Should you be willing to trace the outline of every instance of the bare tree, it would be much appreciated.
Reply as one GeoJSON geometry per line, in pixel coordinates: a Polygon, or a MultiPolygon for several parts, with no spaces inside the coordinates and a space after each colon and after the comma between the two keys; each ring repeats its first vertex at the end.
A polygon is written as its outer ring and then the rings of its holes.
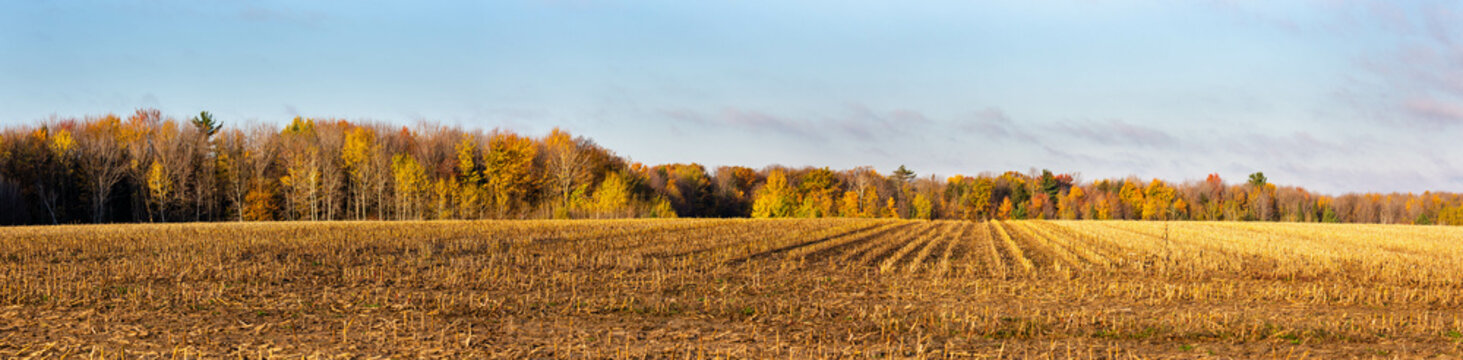
{"type": "MultiPolygon", "coordinates": [[[[125,175],[139,188],[145,188],[148,181],[148,173],[156,155],[156,148],[154,142],[156,138],[156,132],[163,120],[160,112],[155,109],[139,109],[132,115],[119,127],[118,136],[119,142],[126,151],[127,163],[125,175]]],[[[148,214],[150,222],[154,213],[152,203],[144,196],[134,196],[133,207],[137,213],[148,214]]]]}
{"type": "Polygon", "coordinates": [[[590,159],[582,149],[587,140],[580,138],[573,138],[567,133],[555,127],[544,140],[545,151],[543,152],[547,170],[560,202],[555,216],[566,215],[571,205],[571,200],[570,196],[576,185],[587,181],[590,159]]]}
{"type": "Polygon", "coordinates": [[[344,137],[344,132],[347,125],[344,121],[327,121],[317,125],[316,142],[319,150],[312,154],[317,158],[313,161],[318,164],[320,177],[319,185],[320,189],[319,206],[323,212],[321,219],[326,220],[334,220],[338,219],[337,210],[343,207],[344,195],[342,194],[345,186],[345,170],[341,163],[341,153],[344,137]]]}
{"type": "Polygon", "coordinates": [[[118,119],[110,115],[99,119],[91,120],[92,131],[81,132],[76,135],[79,167],[86,176],[86,183],[92,195],[93,221],[98,223],[106,221],[106,203],[110,197],[113,187],[127,175],[128,171],[126,160],[127,153],[117,139],[118,119]]]}
{"type": "Polygon", "coordinates": [[[237,174],[239,183],[238,196],[240,203],[240,219],[243,220],[244,208],[247,204],[246,198],[251,190],[257,185],[262,188],[267,189],[271,187],[264,184],[271,184],[275,179],[269,177],[270,168],[276,163],[280,146],[276,130],[264,125],[256,125],[242,140],[242,154],[240,164],[241,171],[237,174]]]}
{"type": "Polygon", "coordinates": [[[201,173],[206,143],[206,134],[194,127],[180,125],[174,121],[166,121],[156,128],[154,134],[155,138],[151,142],[155,150],[153,162],[162,170],[160,174],[149,174],[149,186],[161,186],[170,190],[165,193],[157,194],[159,198],[155,199],[157,218],[161,221],[179,220],[192,209],[196,219],[197,209],[203,205],[197,200],[202,198],[196,194],[204,192],[206,187],[211,186],[212,173],[201,173]],[[159,181],[166,184],[152,184],[159,181]]]}

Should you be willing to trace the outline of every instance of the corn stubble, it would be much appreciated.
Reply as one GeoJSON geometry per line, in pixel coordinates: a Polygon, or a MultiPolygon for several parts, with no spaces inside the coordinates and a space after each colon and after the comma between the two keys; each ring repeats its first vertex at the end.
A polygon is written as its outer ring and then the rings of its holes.
{"type": "Polygon", "coordinates": [[[934,222],[862,219],[738,220],[639,220],[277,223],[25,227],[0,229],[0,357],[165,358],[431,357],[548,358],[1241,358],[1458,357],[1463,339],[1463,228],[1427,226],[1093,221],[934,222]]]}

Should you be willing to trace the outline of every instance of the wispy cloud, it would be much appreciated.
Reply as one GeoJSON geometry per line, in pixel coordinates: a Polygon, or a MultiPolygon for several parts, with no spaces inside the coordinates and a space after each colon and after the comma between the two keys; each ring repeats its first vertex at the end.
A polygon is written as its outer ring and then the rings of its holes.
{"type": "Polygon", "coordinates": [[[1295,177],[1295,179],[1287,179],[1271,177],[1276,183],[1289,183],[1324,192],[1337,193],[1336,189],[1346,189],[1372,191],[1396,191],[1400,189],[1417,189],[1435,187],[1442,179],[1418,171],[1405,169],[1383,169],[1347,166],[1319,165],[1302,162],[1286,162],[1273,167],[1277,170],[1266,174],[1284,174],[1295,177]]]}
{"type": "MultiPolygon", "coordinates": [[[[1423,130],[1436,130],[1463,124],[1463,106],[1455,105],[1463,102],[1463,44],[1456,39],[1463,31],[1463,23],[1457,20],[1463,13],[1463,4],[1454,2],[1402,3],[1387,1],[1363,1],[1361,6],[1338,11],[1332,16],[1346,19],[1357,27],[1378,30],[1373,36],[1387,39],[1381,45],[1367,48],[1354,60],[1361,71],[1372,76],[1363,80],[1354,79],[1335,92],[1341,102],[1351,104],[1358,113],[1370,114],[1378,121],[1423,130]]],[[[1346,36],[1338,32],[1331,36],[1346,36]]]]}
{"type": "Polygon", "coordinates": [[[1116,119],[1104,121],[1066,122],[1053,126],[1053,133],[1060,134],[1102,145],[1133,145],[1154,148],[1172,148],[1179,142],[1177,138],[1167,132],[1151,127],[1139,125],[1116,119]]]}
{"type": "Polygon", "coordinates": [[[987,108],[976,111],[960,121],[956,126],[961,131],[969,135],[980,136],[990,140],[1014,140],[1022,142],[1034,142],[1038,139],[1027,129],[1014,122],[1002,109],[994,107],[987,108]]]}
{"type": "Polygon", "coordinates": [[[676,125],[683,123],[687,123],[697,125],[704,125],[708,124],[708,120],[700,113],[689,109],[677,108],[679,109],[663,109],[657,112],[662,116],[673,121],[671,124],[676,125]]]}
{"type": "Polygon", "coordinates": [[[918,136],[918,132],[933,122],[919,111],[905,109],[897,109],[889,111],[877,111],[862,104],[848,104],[843,114],[826,118],[827,124],[859,140],[868,141],[891,136],[918,136]]]}
{"type": "Polygon", "coordinates": [[[1463,106],[1456,102],[1444,102],[1431,98],[1413,98],[1406,101],[1403,105],[1404,109],[1419,120],[1427,122],[1436,127],[1443,127],[1463,123],[1463,106]]]}
{"type": "Polygon", "coordinates": [[[724,131],[730,129],[738,130],[761,136],[771,135],[788,136],[794,138],[823,141],[824,135],[814,130],[817,127],[807,121],[757,110],[734,107],[724,107],[714,111],[706,112],[685,108],[663,109],[656,112],[662,117],[673,121],[671,125],[677,131],[687,131],[680,126],[685,125],[696,129],[710,131],[724,131]]]}
{"type": "Polygon", "coordinates": [[[808,139],[823,139],[822,135],[812,130],[807,122],[782,116],[774,115],[760,111],[729,107],[721,110],[720,115],[717,119],[724,124],[749,130],[755,132],[772,133],[808,139]]]}
{"type": "Polygon", "coordinates": [[[933,122],[921,112],[908,109],[898,109],[883,111],[876,110],[861,104],[851,104],[827,115],[805,116],[792,116],[764,110],[728,106],[709,112],[686,108],[664,109],[657,111],[658,115],[672,121],[679,132],[682,125],[715,130],[735,129],[754,134],[787,136],[799,139],[822,141],[833,140],[846,140],[864,142],[879,142],[891,137],[917,136],[933,122]]]}
{"type": "Polygon", "coordinates": [[[1059,148],[1052,145],[1042,145],[1041,149],[1052,159],[1053,165],[1074,166],[1074,168],[1064,169],[1057,169],[1061,171],[1079,171],[1084,168],[1089,169],[1125,169],[1133,174],[1146,169],[1153,164],[1149,157],[1129,152],[1116,153],[1105,156],[1095,156],[1070,148],[1059,148]]]}
{"type": "Polygon", "coordinates": [[[1215,154],[1233,158],[1244,159],[1256,164],[1277,164],[1281,161],[1315,162],[1319,160],[1358,155],[1370,147],[1380,145],[1373,141],[1362,139],[1339,139],[1323,138],[1309,132],[1301,131],[1280,135],[1253,131],[1236,134],[1211,137],[1210,149],[1219,149],[1215,154]]]}
{"type": "Polygon", "coordinates": [[[1463,103],[1463,42],[1458,41],[1463,34],[1463,3],[1446,1],[1406,2],[1383,0],[1301,0],[1304,12],[1297,12],[1293,3],[1218,0],[1209,2],[1216,9],[1242,20],[1323,42],[1342,41],[1349,43],[1357,73],[1341,75],[1348,80],[1332,93],[1332,100],[1352,107],[1347,114],[1360,114],[1368,121],[1423,130],[1434,130],[1463,124],[1463,109],[1454,104],[1463,103]]]}

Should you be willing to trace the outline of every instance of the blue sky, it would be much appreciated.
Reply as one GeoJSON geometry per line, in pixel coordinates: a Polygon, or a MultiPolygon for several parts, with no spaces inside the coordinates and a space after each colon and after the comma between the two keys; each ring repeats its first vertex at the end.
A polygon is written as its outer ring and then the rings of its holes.
{"type": "Polygon", "coordinates": [[[886,171],[903,164],[923,175],[1048,168],[1079,173],[1084,180],[1134,175],[1182,181],[1217,172],[1233,182],[1261,170],[1273,181],[1327,192],[1463,190],[1463,37],[1463,5],[1448,1],[982,1],[409,1],[16,1],[0,6],[0,125],[27,124],[53,116],[80,116],[152,107],[179,118],[207,109],[228,123],[283,123],[295,115],[414,124],[420,121],[540,134],[557,125],[591,138],[624,156],[646,163],[695,162],[710,165],[871,166],[886,171]]]}

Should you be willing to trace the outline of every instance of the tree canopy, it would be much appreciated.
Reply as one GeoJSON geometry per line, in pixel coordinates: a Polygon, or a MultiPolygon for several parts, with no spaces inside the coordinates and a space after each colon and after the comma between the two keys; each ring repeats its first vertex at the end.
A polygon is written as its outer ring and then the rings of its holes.
{"type": "Polygon", "coordinates": [[[206,111],[182,121],[145,108],[124,118],[111,114],[81,118],[63,118],[0,130],[0,202],[0,224],[35,224],[199,221],[585,218],[652,217],[887,217],[922,219],[1096,219],[1336,222],[1463,225],[1463,196],[1446,192],[1322,195],[1294,186],[1278,186],[1257,170],[1243,184],[1228,184],[1215,173],[1199,181],[1176,182],[1135,177],[1077,182],[1075,174],[1037,170],[921,178],[903,164],[884,175],[868,166],[851,169],[723,166],[712,169],[697,163],[646,165],[633,161],[558,127],[539,137],[501,129],[486,131],[425,124],[411,127],[297,116],[282,128],[229,126],[206,111]]]}

